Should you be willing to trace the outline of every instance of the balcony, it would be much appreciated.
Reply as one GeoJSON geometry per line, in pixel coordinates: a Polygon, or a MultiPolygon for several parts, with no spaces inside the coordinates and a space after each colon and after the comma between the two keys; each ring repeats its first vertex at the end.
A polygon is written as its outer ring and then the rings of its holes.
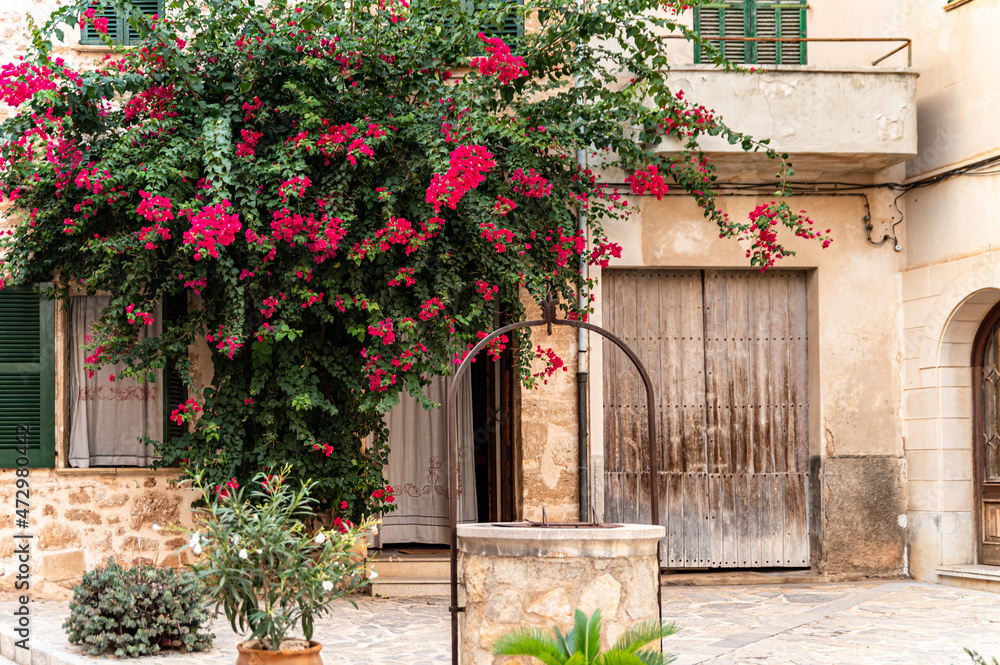
{"type": "MultiPolygon", "coordinates": [[[[897,40],[904,44],[865,66],[816,64],[802,65],[769,65],[759,74],[726,73],[709,64],[673,64],[668,76],[673,90],[684,90],[688,98],[715,110],[729,126],[758,138],[770,137],[773,148],[789,154],[798,174],[809,176],[867,174],[908,160],[917,154],[917,133],[915,91],[917,73],[908,63],[909,40],[897,40]],[[902,66],[884,65],[886,61],[898,60],[902,66]]],[[[747,167],[759,160],[747,157],[740,147],[717,137],[704,137],[703,146],[720,168],[755,178],[761,173],[748,174],[747,167]]],[[[880,40],[805,39],[788,41],[817,41],[816,53],[834,53],[831,42],[866,43],[880,40]]],[[[694,59],[681,53],[672,62],[694,59]]]]}

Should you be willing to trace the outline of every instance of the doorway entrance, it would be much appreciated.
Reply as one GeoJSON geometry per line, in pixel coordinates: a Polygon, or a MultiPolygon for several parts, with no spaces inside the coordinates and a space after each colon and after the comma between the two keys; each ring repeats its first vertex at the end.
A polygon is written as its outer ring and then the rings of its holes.
{"type": "MultiPolygon", "coordinates": [[[[517,379],[513,366],[514,358],[511,349],[507,347],[498,360],[494,360],[484,351],[479,354],[471,368],[473,409],[473,440],[470,447],[474,450],[478,522],[514,521],[516,512],[514,473],[515,458],[513,442],[517,379]]],[[[471,442],[463,442],[467,451],[471,442]]]]}
{"type": "Polygon", "coordinates": [[[806,275],[803,271],[676,270],[614,269],[602,271],[604,325],[634,349],[650,374],[656,392],[659,469],[652,475],[647,464],[646,403],[639,377],[623,353],[605,340],[603,370],[604,402],[605,521],[649,523],[650,476],[658,483],[661,517],[668,533],[661,543],[661,564],[669,568],[796,568],[809,566],[808,517],[808,435],[806,275]]]}
{"type": "Polygon", "coordinates": [[[1000,339],[1000,305],[996,305],[987,315],[974,340],[972,364],[973,369],[974,411],[973,438],[976,519],[977,563],[988,565],[1000,565],[1000,339]]]}

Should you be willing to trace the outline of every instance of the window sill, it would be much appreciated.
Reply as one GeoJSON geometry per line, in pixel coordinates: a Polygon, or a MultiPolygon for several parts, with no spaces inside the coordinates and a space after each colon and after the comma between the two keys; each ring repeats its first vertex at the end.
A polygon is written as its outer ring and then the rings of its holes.
{"type": "Polygon", "coordinates": [[[142,467],[98,467],[96,468],[58,468],[54,470],[57,476],[106,476],[127,477],[144,476],[178,478],[183,475],[183,470],[179,468],[149,469],[142,467]]]}
{"type": "Polygon", "coordinates": [[[79,53],[111,53],[114,49],[105,45],[97,45],[76,43],[71,45],[70,48],[79,53]]]}

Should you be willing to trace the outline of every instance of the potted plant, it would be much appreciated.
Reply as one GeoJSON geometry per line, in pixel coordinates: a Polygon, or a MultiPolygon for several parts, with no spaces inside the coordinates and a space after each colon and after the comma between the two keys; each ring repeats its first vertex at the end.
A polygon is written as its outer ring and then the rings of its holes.
{"type": "Polygon", "coordinates": [[[358,547],[360,533],[377,529],[377,520],[370,518],[357,525],[337,519],[338,529],[310,532],[304,523],[314,516],[317,500],[309,495],[314,482],[309,480],[294,488],[284,480],[291,467],[285,467],[278,475],[258,474],[248,487],[240,487],[235,480],[214,487],[204,484],[201,472],[192,474],[192,485],[200,491],[205,505],[196,512],[196,529],[182,529],[190,538],[186,546],[199,558],[190,566],[205,583],[210,603],[216,610],[221,606],[236,633],[250,632],[249,639],[239,644],[237,665],[276,663],[284,665],[321,665],[320,644],[312,640],[315,619],[329,612],[332,603],[366,584],[367,557],[358,547]]]}

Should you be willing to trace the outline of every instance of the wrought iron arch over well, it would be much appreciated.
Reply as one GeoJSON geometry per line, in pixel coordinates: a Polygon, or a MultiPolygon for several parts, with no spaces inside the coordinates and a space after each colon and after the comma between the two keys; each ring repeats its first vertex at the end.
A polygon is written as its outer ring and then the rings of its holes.
{"type": "MultiPolygon", "coordinates": [[[[459,480],[458,425],[455,407],[461,379],[467,371],[476,355],[492,341],[501,335],[523,328],[546,326],[551,336],[553,325],[585,329],[598,333],[612,342],[626,354],[638,371],[645,387],[647,400],[650,483],[651,523],[660,526],[657,474],[658,464],[656,450],[655,400],[652,383],[647,370],[633,350],[618,337],[606,329],[586,322],[557,318],[558,300],[550,295],[540,303],[543,318],[506,325],[495,330],[473,347],[458,368],[447,396],[449,469],[450,545],[450,597],[452,660],[453,665],[459,665],[458,648],[458,613],[464,611],[465,607],[458,607],[457,532],[459,498],[456,490],[459,480]]],[[[661,591],[658,584],[657,595],[657,607],[662,608],[661,591]]],[[[657,576],[660,562],[660,548],[657,546],[657,576]]]]}

